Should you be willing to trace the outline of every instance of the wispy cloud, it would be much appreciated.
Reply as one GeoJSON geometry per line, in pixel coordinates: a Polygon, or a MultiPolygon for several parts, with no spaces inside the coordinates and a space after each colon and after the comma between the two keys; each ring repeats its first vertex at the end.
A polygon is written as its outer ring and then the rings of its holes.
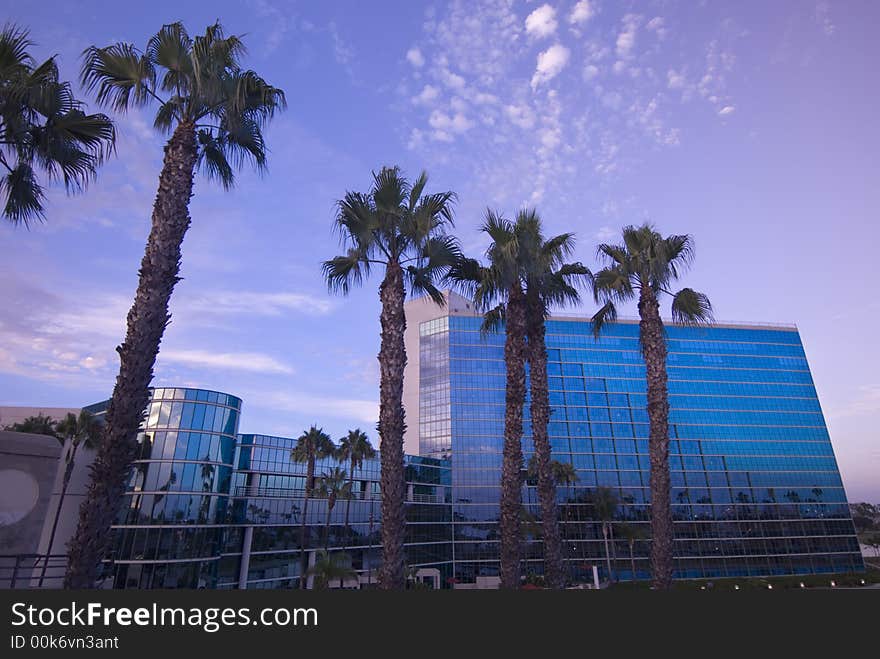
{"type": "Polygon", "coordinates": [[[277,410],[292,412],[318,420],[328,417],[333,417],[357,420],[372,426],[378,421],[378,404],[376,400],[346,398],[338,396],[323,396],[294,391],[261,392],[250,397],[255,401],[259,401],[259,405],[277,410]]]}
{"type": "Polygon", "coordinates": [[[162,349],[159,354],[158,359],[159,363],[175,363],[197,368],[220,369],[269,374],[292,374],[294,369],[271,356],[256,352],[215,352],[198,349],[162,349]]]}
{"type": "Polygon", "coordinates": [[[880,384],[861,385],[849,403],[839,408],[829,412],[829,416],[833,418],[843,418],[872,415],[880,413],[880,384]]]}
{"type": "Polygon", "coordinates": [[[548,82],[554,78],[564,69],[568,62],[570,57],[570,50],[561,44],[555,44],[546,50],[538,54],[536,70],[531,80],[531,85],[534,90],[539,86],[548,82]]]}
{"type": "Polygon", "coordinates": [[[178,306],[188,313],[235,314],[270,316],[278,316],[288,312],[323,315],[330,312],[336,304],[329,299],[301,293],[289,292],[267,292],[224,290],[203,292],[182,296],[178,306]]]}

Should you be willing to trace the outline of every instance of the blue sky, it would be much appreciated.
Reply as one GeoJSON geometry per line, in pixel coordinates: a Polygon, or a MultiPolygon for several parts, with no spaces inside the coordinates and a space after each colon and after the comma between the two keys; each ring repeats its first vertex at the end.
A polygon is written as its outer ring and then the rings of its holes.
{"type": "MultiPolygon", "coordinates": [[[[377,414],[378,281],[342,300],[327,294],[318,266],[339,249],[331,230],[334,202],[348,189],[368,189],[371,169],[397,163],[413,176],[427,168],[431,188],[458,192],[457,229],[468,251],[477,254],[485,245],[475,229],[487,204],[510,213],[523,205],[537,205],[550,231],[576,231],[579,258],[592,266],[595,242],[612,237],[624,224],[652,221],[664,232],[692,233],[698,258],[685,283],[709,293],[720,319],[798,323],[851,500],[880,501],[880,376],[875,334],[880,302],[871,292],[875,271],[880,185],[876,71],[880,48],[874,33],[880,8],[872,2],[575,2],[296,2],[249,0],[240,2],[156,2],[118,6],[97,2],[16,3],[6,9],[8,18],[30,28],[39,58],[57,52],[64,75],[75,80],[82,48],[125,39],[141,46],[164,23],[181,19],[193,34],[219,18],[230,32],[246,35],[247,65],[287,92],[290,108],[268,129],[269,172],[263,177],[246,172],[230,194],[200,178],[191,207],[194,223],[185,241],[182,275],[156,371],[156,384],[203,386],[241,395],[245,401],[242,430],[291,435],[316,422],[337,435],[357,424],[371,431],[377,414]]],[[[120,117],[118,152],[86,194],[73,198],[53,190],[45,223],[28,230],[1,225],[3,297],[0,306],[0,404],[80,405],[107,397],[118,366],[113,348],[122,338],[161,164],[163,138],[152,130],[148,111],[120,117]]]]}

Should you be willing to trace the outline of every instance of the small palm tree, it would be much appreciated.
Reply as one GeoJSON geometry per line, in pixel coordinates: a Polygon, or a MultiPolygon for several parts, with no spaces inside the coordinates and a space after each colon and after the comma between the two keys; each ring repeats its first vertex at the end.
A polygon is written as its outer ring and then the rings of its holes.
{"type": "Polygon", "coordinates": [[[5,426],[4,430],[33,434],[39,434],[57,438],[63,447],[65,441],[64,436],[59,433],[57,429],[57,422],[48,415],[39,414],[25,418],[23,421],[5,426]]]}
{"type": "Polygon", "coordinates": [[[2,214],[10,222],[27,226],[31,220],[44,218],[45,189],[38,179],[38,170],[42,169],[50,180],[62,179],[68,193],[81,191],[95,176],[97,168],[114,147],[115,131],[112,121],[104,114],[85,114],[82,103],[76,99],[69,82],[61,81],[55,56],[38,65],[28,51],[33,45],[26,30],[8,24],[0,32],[0,164],[4,170],[0,185],[0,192],[5,198],[2,214]]]}
{"type": "Polygon", "coordinates": [[[481,229],[492,241],[486,252],[487,266],[474,259],[462,258],[449,273],[449,280],[473,300],[476,308],[484,313],[481,329],[482,334],[498,331],[503,326],[505,333],[504,355],[506,379],[504,436],[503,440],[499,526],[500,530],[500,568],[501,588],[516,589],[520,587],[522,548],[522,487],[524,474],[522,444],[525,391],[526,330],[523,255],[520,243],[524,241],[522,222],[513,222],[488,209],[481,229]]]}
{"type": "Polygon", "coordinates": [[[78,450],[83,447],[89,450],[95,450],[101,437],[101,424],[93,415],[83,409],[78,415],[69,412],[55,427],[55,431],[62,438],[67,449],[65,456],[65,465],[58,505],[56,509],[46,551],[46,557],[41,573],[39,586],[42,586],[43,579],[48,561],[53,549],[57,527],[72,474],[78,450]]]}
{"type": "Polygon", "coordinates": [[[403,442],[405,418],[402,400],[404,370],[407,359],[404,341],[406,325],[404,306],[407,288],[413,293],[425,293],[438,305],[445,305],[445,298],[435,285],[460,256],[456,240],[444,232],[452,223],[452,206],[455,196],[452,192],[424,194],[428,178],[424,171],[412,185],[396,167],[386,167],[373,175],[373,186],[369,193],[348,192],[337,205],[336,227],[348,252],[323,263],[323,272],[330,290],[347,294],[353,285],[360,285],[374,267],[385,269],[379,293],[381,303],[380,386],[380,404],[378,430],[380,435],[383,561],[380,576],[380,588],[404,590],[405,485],[403,442]]]}
{"type": "Polygon", "coordinates": [[[630,226],[623,228],[623,244],[600,244],[597,252],[607,265],[591,279],[595,300],[602,305],[592,318],[594,333],[597,339],[606,323],[616,321],[618,304],[637,300],[640,319],[639,330],[642,355],[646,367],[649,426],[650,481],[652,534],[651,559],[653,588],[666,590],[671,587],[673,567],[673,525],[671,505],[670,476],[668,461],[669,433],[668,423],[669,411],[666,362],[667,354],[664,324],[660,315],[660,297],[665,294],[672,297],[671,310],[673,321],[684,324],[710,323],[713,319],[711,303],[705,295],[686,287],[674,293],[669,288],[692,261],[694,248],[690,235],[661,236],[652,226],[646,224],[639,227],[630,226]]]}
{"type": "Polygon", "coordinates": [[[324,547],[325,551],[329,551],[329,537],[330,523],[332,512],[339,499],[350,501],[352,494],[351,483],[345,470],[339,467],[335,467],[324,473],[317,483],[316,495],[327,499],[327,512],[325,526],[325,538],[324,547]]]}
{"type": "Polygon", "coordinates": [[[609,549],[609,535],[611,535],[613,541],[613,522],[617,512],[618,504],[618,500],[614,490],[606,486],[599,486],[593,492],[590,497],[595,518],[601,522],[604,544],[606,564],[609,580],[613,582],[614,576],[609,549]]]}
{"type": "Polygon", "coordinates": [[[348,555],[344,553],[331,554],[324,550],[319,550],[314,564],[308,570],[308,576],[314,576],[314,589],[324,589],[329,588],[331,583],[337,579],[340,583],[340,588],[345,579],[357,577],[357,572],[351,568],[348,555]]]}
{"type": "Polygon", "coordinates": [[[349,525],[351,501],[354,497],[354,471],[362,467],[364,460],[375,459],[376,452],[365,432],[359,429],[349,430],[347,435],[341,438],[337,456],[340,462],[349,462],[349,491],[353,495],[347,498],[344,523],[345,537],[342,551],[346,551],[349,534],[349,525]]]}
{"type": "Polygon", "coordinates": [[[80,513],[79,523],[70,544],[70,559],[64,585],[69,588],[92,588],[102,558],[107,554],[110,526],[117,514],[136,447],[136,438],[149,398],[149,388],[160,343],[170,319],[169,300],[179,277],[182,241],[190,225],[189,205],[197,166],[228,189],[234,183],[234,169],[249,161],[262,171],[266,164],[266,148],[261,130],[276,111],[285,106],[284,93],[239,64],[245,47],[237,36],[226,37],[219,22],[207,28],[204,35],[191,39],[181,22],[166,25],[149,40],[143,52],[127,42],[85,49],[80,80],[86,89],[96,94],[97,101],[119,112],[153,103],[158,105],[153,126],[169,135],[152,214],[152,226],[141,265],[136,296],[128,315],[126,337],[119,348],[120,369],[106,415],[106,439],[102,443],[92,469],[92,477],[80,513]]]}
{"type": "Polygon", "coordinates": [[[628,542],[631,566],[631,579],[636,581],[637,575],[634,556],[635,543],[647,539],[648,535],[646,531],[642,525],[623,523],[617,525],[617,529],[618,535],[624,538],[628,542]]]}
{"type": "Polygon", "coordinates": [[[306,472],[300,531],[300,548],[301,554],[300,589],[306,589],[307,549],[306,532],[309,501],[313,494],[315,485],[315,465],[317,460],[335,455],[336,448],[329,436],[321,429],[313,425],[297,439],[297,443],[290,453],[290,457],[293,462],[306,464],[306,472]]]}

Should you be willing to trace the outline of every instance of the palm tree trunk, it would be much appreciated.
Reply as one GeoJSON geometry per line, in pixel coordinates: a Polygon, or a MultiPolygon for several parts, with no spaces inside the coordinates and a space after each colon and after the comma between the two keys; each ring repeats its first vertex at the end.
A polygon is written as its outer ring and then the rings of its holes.
{"type": "Polygon", "coordinates": [[[543,303],[531,297],[527,309],[528,343],[528,355],[530,366],[531,414],[532,430],[538,481],[538,492],[542,523],[545,572],[546,584],[553,589],[561,589],[564,584],[562,553],[562,543],[560,534],[556,496],[556,485],[551,468],[551,448],[548,436],[548,427],[550,412],[547,371],[547,357],[545,341],[545,324],[543,303]]]}
{"type": "Polygon", "coordinates": [[[42,587],[45,575],[52,552],[58,524],[72,473],[75,456],[78,446],[77,444],[72,443],[70,456],[66,463],[58,505],[56,509],[44,559],[40,579],[38,585],[42,587]]]}
{"type": "Polygon", "coordinates": [[[631,566],[631,580],[635,581],[637,577],[636,578],[636,573],[634,555],[634,541],[630,539],[629,543],[631,566]]]}
{"type": "Polygon", "coordinates": [[[404,304],[405,293],[402,269],[398,262],[392,261],[387,264],[385,277],[380,287],[381,315],[381,340],[379,356],[380,378],[380,406],[378,427],[380,438],[381,500],[383,559],[379,577],[380,588],[387,590],[403,590],[405,586],[404,565],[405,510],[404,505],[406,490],[404,475],[403,437],[405,426],[405,417],[402,401],[404,367],[407,362],[404,340],[405,325],[404,304]]]}
{"type": "Polygon", "coordinates": [[[326,555],[329,556],[329,542],[330,522],[332,513],[332,509],[328,504],[328,509],[326,518],[324,536],[325,536],[324,549],[326,555]]]}
{"type": "Polygon", "coordinates": [[[616,541],[614,535],[614,523],[612,519],[608,525],[609,529],[612,563],[612,568],[611,579],[614,583],[616,579],[615,573],[617,565],[618,558],[616,552],[616,541]]]}
{"type": "Polygon", "coordinates": [[[608,536],[607,523],[603,521],[602,524],[602,530],[604,542],[606,565],[608,576],[609,584],[612,580],[612,572],[608,540],[608,536]]]}
{"type": "Polygon", "coordinates": [[[500,558],[501,588],[515,589],[520,587],[520,563],[522,552],[521,521],[522,501],[523,458],[521,441],[523,432],[523,411],[525,395],[525,315],[523,294],[518,285],[510,290],[505,319],[506,333],[504,353],[506,372],[505,426],[502,462],[500,508],[500,558]]]}
{"type": "Polygon", "coordinates": [[[642,286],[638,305],[640,317],[640,340],[646,368],[649,427],[650,484],[652,533],[651,558],[653,588],[664,590],[671,588],[673,565],[673,523],[671,509],[670,476],[668,458],[668,418],[669,412],[666,363],[667,355],[663,324],[659,312],[659,305],[653,290],[647,286],[642,286]]]}
{"type": "MultiPolygon", "coordinates": [[[[354,496],[353,484],[354,480],[353,475],[355,467],[355,462],[353,459],[350,464],[349,481],[349,488],[348,497],[346,501],[346,506],[343,529],[343,545],[342,549],[343,555],[346,551],[350,533],[349,524],[349,518],[351,501],[354,496]]],[[[343,586],[343,578],[340,576],[340,590],[343,586]]]]}
{"type": "Polygon", "coordinates": [[[315,462],[315,458],[310,455],[307,462],[307,472],[306,476],[300,535],[300,589],[306,589],[307,583],[307,577],[306,573],[308,569],[307,550],[306,541],[307,523],[308,505],[311,497],[314,478],[315,462]]]}
{"type": "Polygon", "coordinates": [[[190,223],[188,204],[192,195],[193,175],[198,153],[194,125],[181,122],[165,147],[164,161],[152,214],[152,226],[139,273],[139,281],[133,305],[128,313],[126,340],[117,348],[120,358],[120,369],[106,414],[105,431],[91,470],[91,478],[85,498],[80,508],[78,526],[69,543],[69,558],[65,581],[65,588],[93,588],[102,562],[110,551],[113,535],[110,531],[121,506],[131,465],[136,453],[136,436],[147,406],[154,365],[164,330],[170,320],[168,304],[178,278],[182,242],[190,223]]]}

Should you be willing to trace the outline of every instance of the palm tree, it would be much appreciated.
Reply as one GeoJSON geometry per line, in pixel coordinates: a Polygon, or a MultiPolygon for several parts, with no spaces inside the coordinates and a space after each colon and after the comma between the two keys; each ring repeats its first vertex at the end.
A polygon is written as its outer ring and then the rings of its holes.
{"type": "Polygon", "coordinates": [[[63,447],[66,439],[57,431],[57,422],[48,415],[39,414],[27,417],[23,421],[5,426],[4,430],[33,434],[39,434],[57,438],[63,447]]]}
{"type": "Polygon", "coordinates": [[[500,531],[500,568],[501,588],[516,589],[520,587],[522,547],[522,507],[523,457],[521,440],[523,433],[523,414],[525,399],[525,366],[526,352],[525,301],[522,247],[524,228],[521,222],[514,223],[488,209],[481,229],[492,241],[485,254],[489,265],[484,266],[474,259],[463,259],[451,270],[449,278],[473,300],[476,308],[484,313],[481,329],[482,334],[499,330],[503,324],[505,332],[504,356],[506,376],[505,417],[502,460],[499,527],[500,531]]]}
{"type": "Polygon", "coordinates": [[[337,455],[338,459],[342,462],[349,462],[349,490],[351,494],[346,501],[346,506],[344,523],[345,535],[343,551],[346,551],[349,534],[349,524],[351,501],[354,497],[354,471],[362,467],[364,460],[375,459],[376,452],[365,432],[359,429],[349,430],[347,435],[341,438],[337,455]]]}
{"type": "Polygon", "coordinates": [[[609,551],[609,534],[613,534],[612,524],[617,512],[618,502],[616,494],[610,487],[604,486],[599,486],[593,492],[590,497],[595,518],[601,522],[604,544],[606,564],[609,581],[614,581],[611,559],[611,555],[609,551]]]}
{"type": "Polygon", "coordinates": [[[65,584],[69,588],[93,588],[99,566],[108,549],[109,531],[121,501],[127,475],[136,450],[136,437],[148,400],[152,371],[164,331],[171,318],[167,307],[179,273],[182,240],[190,224],[189,206],[196,166],[228,188],[234,183],[233,169],[250,160],[260,171],[266,167],[266,149],[261,130],[274,113],[285,105],[284,93],[264,81],[255,72],[242,69],[238,60],[244,51],[242,41],[236,36],[225,37],[219,22],[207,28],[204,35],[191,39],[180,22],[166,25],[150,39],[144,52],[127,43],[85,49],[81,75],[83,87],[96,93],[97,101],[120,112],[154,102],[158,105],[154,127],[172,135],[167,143],[152,215],[152,226],[139,273],[137,292],[128,315],[126,338],[119,348],[120,369],[106,415],[106,432],[92,470],[92,479],[80,511],[79,524],[70,544],[70,558],[65,584]]]}
{"type": "Polygon", "coordinates": [[[93,415],[83,409],[78,415],[70,413],[55,425],[55,430],[59,436],[64,438],[64,443],[67,447],[67,452],[65,456],[65,467],[59,499],[51,529],[39,585],[42,586],[44,576],[49,557],[52,553],[57,527],[72,474],[77,453],[80,447],[84,447],[90,450],[96,449],[101,436],[101,424],[93,415]]]}
{"type": "Polygon", "coordinates": [[[618,525],[618,534],[628,542],[631,566],[631,575],[632,580],[636,580],[636,571],[634,555],[634,549],[636,542],[643,540],[647,538],[647,534],[642,525],[623,523],[618,525]]]}
{"type": "Polygon", "coordinates": [[[306,472],[300,532],[301,567],[300,574],[300,589],[306,589],[307,547],[306,536],[308,507],[315,485],[315,465],[317,460],[335,455],[336,448],[329,436],[321,429],[313,425],[297,439],[297,443],[290,453],[291,460],[298,463],[306,463],[306,472]]]}
{"type": "Polygon", "coordinates": [[[347,578],[356,578],[358,573],[349,566],[347,559],[347,554],[343,553],[331,554],[324,550],[319,550],[314,564],[308,571],[308,576],[314,576],[314,582],[313,584],[315,589],[327,589],[334,580],[339,580],[341,588],[343,581],[347,578]]]}
{"type": "Polygon", "coordinates": [[[522,225],[525,239],[519,246],[524,253],[525,275],[527,356],[529,371],[531,399],[530,414],[538,480],[538,495],[544,532],[545,577],[549,588],[561,588],[564,584],[562,545],[558,519],[556,492],[548,430],[550,411],[547,371],[547,355],[545,339],[546,323],[551,307],[579,303],[580,297],[576,286],[591,273],[581,263],[566,263],[574,248],[574,235],[568,232],[545,240],[541,220],[534,208],[519,213],[517,223],[522,225]]]}
{"type": "Polygon", "coordinates": [[[324,473],[320,479],[318,479],[316,494],[321,497],[327,499],[327,512],[325,526],[325,538],[324,547],[325,551],[329,551],[329,537],[330,523],[332,512],[336,504],[339,499],[350,501],[352,494],[351,483],[345,470],[339,467],[336,467],[324,473]]]}
{"type": "Polygon", "coordinates": [[[693,240],[689,235],[673,235],[663,238],[650,224],[638,227],[628,226],[623,229],[623,244],[599,244],[598,253],[607,265],[593,276],[591,283],[596,302],[603,304],[592,318],[594,333],[597,339],[604,324],[617,319],[617,304],[637,299],[640,319],[639,330],[642,355],[646,367],[649,426],[649,445],[652,537],[651,558],[653,589],[671,588],[673,565],[673,528],[668,457],[669,434],[668,423],[669,411],[666,361],[667,353],[664,324],[659,311],[660,296],[666,294],[672,296],[671,309],[672,321],[684,324],[710,323],[713,319],[711,304],[705,295],[686,287],[673,294],[669,287],[683,272],[692,261],[694,251],[693,240]]]}
{"type": "Polygon", "coordinates": [[[110,119],[104,114],[85,114],[82,103],[75,98],[70,83],[59,79],[59,70],[54,56],[39,65],[27,51],[33,45],[26,30],[7,24],[0,32],[0,165],[6,170],[0,182],[0,192],[5,198],[3,217],[14,224],[28,225],[31,220],[44,218],[45,189],[38,179],[38,169],[42,169],[50,181],[62,179],[68,193],[81,191],[95,177],[97,168],[112,151],[115,143],[115,129],[110,119]]]}
{"type": "Polygon", "coordinates": [[[404,307],[407,285],[411,293],[425,293],[439,305],[445,304],[445,298],[435,285],[459,256],[456,240],[443,232],[452,222],[452,206],[455,196],[452,192],[423,195],[428,178],[424,171],[412,185],[396,167],[383,167],[379,173],[373,173],[373,187],[369,193],[348,192],[337,204],[336,226],[347,252],[323,263],[323,272],[330,290],[347,295],[353,285],[360,285],[374,267],[384,267],[384,276],[379,291],[381,305],[380,386],[379,433],[380,437],[383,559],[379,585],[384,589],[404,590],[405,585],[403,544],[405,531],[404,499],[405,495],[403,440],[405,417],[402,403],[403,375],[407,359],[404,341],[406,323],[404,307]]]}

